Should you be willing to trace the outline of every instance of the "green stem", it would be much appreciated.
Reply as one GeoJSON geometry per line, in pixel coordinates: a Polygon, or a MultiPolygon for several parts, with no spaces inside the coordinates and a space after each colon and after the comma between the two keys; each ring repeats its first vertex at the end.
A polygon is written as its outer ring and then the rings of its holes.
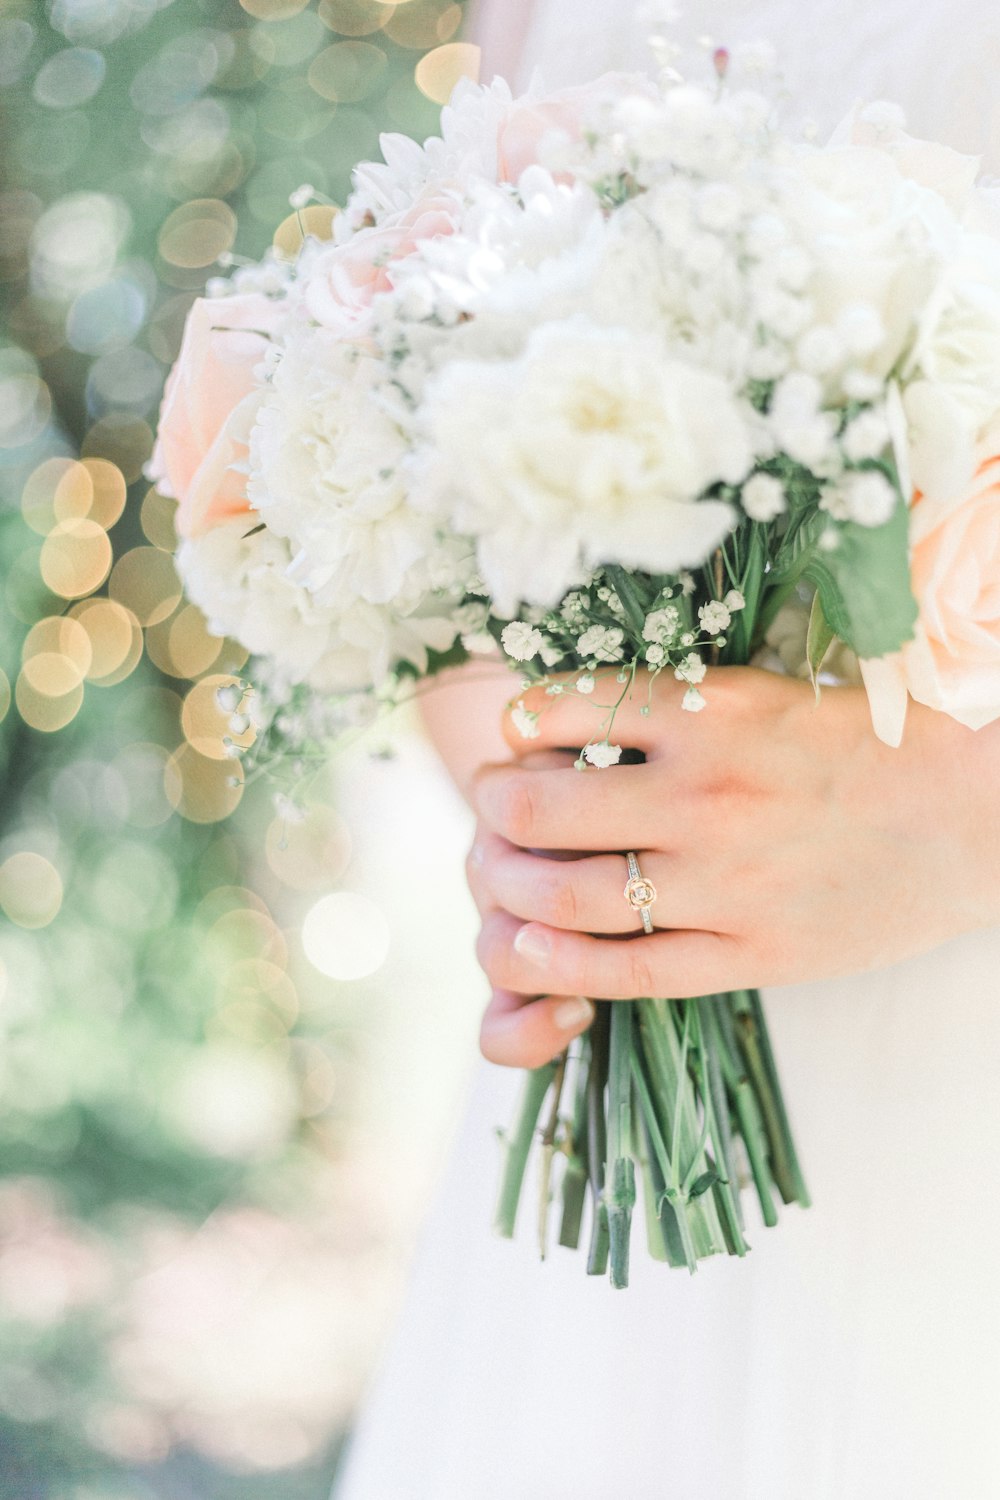
{"type": "Polygon", "coordinates": [[[671,1249],[676,1256],[677,1247],[672,1247],[670,1231],[672,1226],[680,1253],[680,1263],[685,1264],[692,1273],[696,1270],[698,1257],[685,1207],[675,1187],[670,1186],[673,1177],[674,1167],[660,1128],[656,1111],[640,1058],[633,1055],[633,1074],[640,1103],[643,1123],[651,1153],[651,1167],[655,1163],[660,1181],[654,1183],[658,1189],[657,1214],[661,1222],[668,1255],[672,1260],[671,1249]]]}
{"type": "Polygon", "coordinates": [[[494,1223],[495,1230],[503,1237],[513,1238],[517,1214],[527,1162],[540,1111],[556,1070],[556,1063],[549,1063],[524,1075],[521,1098],[513,1130],[502,1137],[504,1144],[504,1162],[494,1223]]]}
{"type": "Polygon", "coordinates": [[[604,1196],[604,1179],[606,1156],[605,1086],[608,1074],[608,1045],[611,1002],[596,1002],[596,1015],[590,1029],[591,1057],[587,1083],[588,1097],[588,1169],[592,1203],[591,1235],[588,1252],[587,1275],[603,1275],[607,1267],[609,1248],[608,1222],[604,1196]]]}
{"type": "Polygon", "coordinates": [[[610,1244],[610,1278],[613,1288],[624,1289],[628,1284],[632,1211],[635,1203],[635,1178],[632,1148],[631,1093],[633,1035],[633,1001],[619,1001],[612,1005],[611,1013],[608,1088],[607,1163],[605,1179],[605,1196],[610,1244]]]}
{"type": "Polygon", "coordinates": [[[567,1063],[567,1053],[563,1052],[555,1061],[555,1071],[552,1087],[552,1097],[548,1120],[541,1135],[540,1144],[538,1207],[538,1237],[541,1260],[547,1256],[549,1207],[551,1199],[551,1177],[559,1120],[559,1110],[567,1063]]]}
{"type": "Polygon", "coordinates": [[[590,1047],[589,1036],[584,1034],[581,1050],[576,1062],[573,1115],[566,1147],[567,1160],[562,1183],[562,1211],[558,1243],[574,1250],[579,1247],[588,1173],[588,1095],[587,1084],[589,1068],[590,1047]]]}
{"type": "Polygon", "coordinates": [[[795,1202],[805,1207],[810,1206],[810,1198],[799,1163],[760,996],[758,991],[740,991],[734,1008],[738,1021],[738,1034],[749,1071],[756,1084],[765,1127],[771,1147],[773,1173],[785,1204],[795,1202]]]}
{"type": "Polygon", "coordinates": [[[709,1012],[725,1083],[734,1108],[747,1152],[764,1222],[769,1228],[777,1224],[778,1217],[771,1190],[771,1179],[767,1141],[755,1093],[746,1075],[733,1029],[729,1006],[732,996],[718,996],[716,1004],[709,1012]]]}

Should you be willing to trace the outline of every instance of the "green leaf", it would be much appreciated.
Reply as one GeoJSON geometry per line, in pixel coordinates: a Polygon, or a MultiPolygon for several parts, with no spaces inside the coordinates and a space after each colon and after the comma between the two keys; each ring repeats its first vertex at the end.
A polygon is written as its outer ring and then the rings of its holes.
{"type": "Polygon", "coordinates": [[[848,521],[837,528],[838,545],[832,550],[815,553],[803,573],[816,586],[823,615],[830,629],[862,658],[880,657],[896,651],[903,643],[912,638],[918,612],[910,583],[908,544],[908,511],[902,500],[890,520],[880,527],[865,527],[848,521]]]}
{"type": "Polygon", "coordinates": [[[690,1188],[688,1195],[688,1200],[693,1201],[706,1192],[714,1183],[724,1181],[715,1170],[707,1170],[698,1176],[690,1188]]]}
{"type": "Polygon", "coordinates": [[[820,594],[818,590],[814,596],[810,613],[807,635],[807,662],[812,683],[818,700],[819,696],[818,675],[831,645],[836,637],[826,618],[820,594]]]}

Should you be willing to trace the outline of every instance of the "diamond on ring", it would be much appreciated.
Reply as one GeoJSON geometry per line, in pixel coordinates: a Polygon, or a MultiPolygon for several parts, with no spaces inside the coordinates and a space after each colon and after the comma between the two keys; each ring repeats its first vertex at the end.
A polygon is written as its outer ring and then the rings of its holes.
{"type": "Polygon", "coordinates": [[[636,855],[630,851],[626,856],[629,878],[624,890],[625,899],[632,908],[639,913],[645,934],[652,934],[654,930],[653,923],[649,908],[654,904],[657,898],[657,891],[652,882],[642,875],[636,855]]]}

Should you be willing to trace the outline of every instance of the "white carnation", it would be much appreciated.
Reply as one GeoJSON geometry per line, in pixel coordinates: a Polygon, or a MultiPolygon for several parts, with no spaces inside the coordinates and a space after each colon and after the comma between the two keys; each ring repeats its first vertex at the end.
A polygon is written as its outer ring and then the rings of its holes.
{"type": "Polygon", "coordinates": [[[501,634],[501,642],[508,656],[518,661],[527,661],[539,652],[543,643],[542,633],[535,627],[521,621],[512,621],[504,627],[501,634]]]}
{"type": "Polygon", "coordinates": [[[718,377],[676,361],[656,338],[596,326],[582,317],[535,330],[521,359],[451,364],[427,392],[427,431],[434,450],[432,503],[450,508],[453,526],[476,538],[480,571],[503,610],[513,613],[522,599],[552,606],[595,567],[610,562],[665,573],[702,562],[732,527],[733,510],[721,501],[694,502],[715,481],[739,482],[753,461],[747,420],[728,386],[718,377]]]}
{"type": "Polygon", "coordinates": [[[319,328],[294,339],[278,363],[258,414],[250,445],[249,498],[270,530],[288,538],[293,549],[295,578],[322,600],[336,601],[341,610],[351,598],[378,605],[394,602],[409,607],[418,602],[424,582],[421,572],[435,547],[433,523],[409,507],[403,461],[408,445],[404,434],[384,406],[381,365],[319,328]]]}

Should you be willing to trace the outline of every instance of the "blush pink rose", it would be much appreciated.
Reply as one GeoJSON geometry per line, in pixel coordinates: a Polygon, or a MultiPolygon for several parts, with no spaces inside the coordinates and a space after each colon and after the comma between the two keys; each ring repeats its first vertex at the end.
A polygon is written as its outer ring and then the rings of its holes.
{"type": "Polygon", "coordinates": [[[259,293],[226,297],[197,299],[189,313],[178,358],[168,378],[160,413],[157,440],[147,473],[162,492],[179,500],[176,525],[181,537],[198,536],[232,517],[247,512],[246,477],[231,466],[244,458],[252,418],[261,390],[254,372],[268,348],[268,337],[278,319],[277,304],[259,293]]]}
{"type": "Polygon", "coordinates": [[[608,83],[606,79],[589,84],[566,89],[538,100],[528,98],[515,101],[498,134],[498,176],[500,181],[516,183],[528,167],[539,164],[543,144],[547,138],[575,144],[581,140],[585,121],[599,99],[607,93],[608,83]]]}
{"type": "Polygon", "coordinates": [[[917,497],[911,512],[911,577],[920,612],[914,639],[884,661],[861,663],[877,731],[890,744],[900,743],[908,697],[946,713],[972,730],[1000,718],[1000,456],[991,456],[981,463],[967,496],[949,508],[917,497]]]}
{"type": "Polygon", "coordinates": [[[393,288],[393,268],[427,241],[455,233],[460,206],[455,196],[438,190],[417,200],[410,208],[371,228],[358,230],[347,242],[329,247],[316,259],[303,296],[308,313],[321,325],[347,337],[363,335],[369,326],[374,297],[393,288]]]}

